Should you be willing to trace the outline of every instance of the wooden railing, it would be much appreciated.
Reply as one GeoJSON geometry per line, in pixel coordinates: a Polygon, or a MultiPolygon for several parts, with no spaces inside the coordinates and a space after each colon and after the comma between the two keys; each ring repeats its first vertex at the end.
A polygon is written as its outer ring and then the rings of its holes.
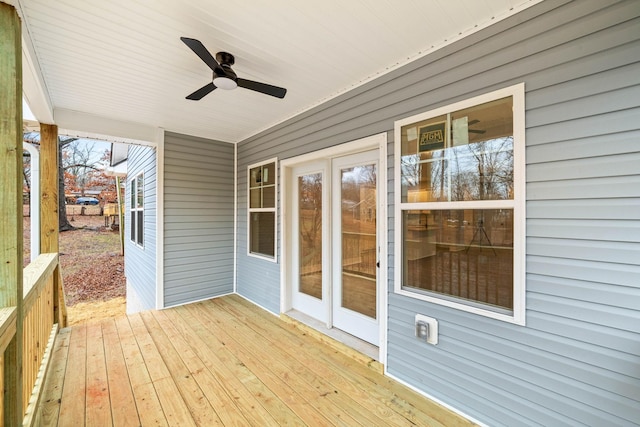
{"type": "Polygon", "coordinates": [[[18,332],[18,312],[17,307],[0,308],[0,353],[3,361],[0,365],[0,378],[5,398],[0,400],[0,420],[4,419],[4,404],[16,403],[14,399],[21,398],[24,421],[23,425],[33,426],[35,412],[40,400],[40,394],[44,381],[52,348],[59,328],[66,326],[66,315],[58,257],[58,253],[40,255],[24,269],[23,277],[22,326],[22,382],[12,381],[8,382],[4,372],[5,366],[12,366],[12,363],[5,363],[5,351],[18,332]]]}
{"type": "Polygon", "coordinates": [[[344,270],[354,274],[362,275],[371,277],[376,275],[377,252],[377,245],[376,234],[372,233],[352,232],[342,232],[342,262],[344,270]]]}
{"type": "MultiPolygon", "coordinates": [[[[16,327],[17,311],[16,307],[8,307],[6,308],[0,308],[0,353],[2,356],[0,359],[0,376],[3,394],[4,396],[7,392],[11,392],[6,376],[4,367],[6,362],[5,351],[15,336],[17,328],[16,327]]],[[[0,424],[4,424],[2,422],[5,418],[5,411],[3,399],[0,399],[0,424]]]]}

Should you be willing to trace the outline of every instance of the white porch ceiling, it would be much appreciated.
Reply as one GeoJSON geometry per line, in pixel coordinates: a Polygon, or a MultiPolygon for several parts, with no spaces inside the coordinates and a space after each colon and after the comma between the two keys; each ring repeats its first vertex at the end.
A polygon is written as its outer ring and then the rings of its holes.
{"type": "Polygon", "coordinates": [[[238,142],[376,77],[534,4],[541,0],[237,0],[233,1],[209,0],[13,0],[24,20],[25,90],[29,104],[38,119],[47,122],[47,110],[61,127],[99,134],[149,140],[157,128],[229,142],[238,142]],[[228,51],[236,56],[234,71],[241,77],[288,88],[287,96],[282,100],[240,88],[232,91],[216,90],[198,102],[186,100],[185,96],[209,82],[212,73],[201,60],[179,40],[181,36],[199,39],[214,56],[217,51],[228,51]]]}

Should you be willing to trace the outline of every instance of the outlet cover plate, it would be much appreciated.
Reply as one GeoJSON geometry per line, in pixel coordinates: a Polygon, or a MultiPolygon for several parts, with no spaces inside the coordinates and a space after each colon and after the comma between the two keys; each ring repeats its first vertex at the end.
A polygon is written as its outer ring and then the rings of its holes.
{"type": "Polygon", "coordinates": [[[438,323],[437,319],[420,314],[415,314],[415,326],[419,322],[426,322],[429,326],[429,333],[426,342],[433,345],[438,345],[438,338],[439,334],[438,327],[438,323]]]}

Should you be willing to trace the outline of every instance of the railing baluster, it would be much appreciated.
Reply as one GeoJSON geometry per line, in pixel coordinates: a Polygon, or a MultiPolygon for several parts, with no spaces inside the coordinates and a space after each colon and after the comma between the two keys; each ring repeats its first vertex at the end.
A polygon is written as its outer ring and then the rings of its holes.
{"type": "MultiPolygon", "coordinates": [[[[16,307],[0,308],[0,386],[6,394],[22,396],[22,407],[26,425],[32,425],[35,420],[34,416],[39,402],[39,392],[43,382],[46,365],[44,358],[48,346],[53,345],[53,340],[49,340],[55,327],[54,322],[54,307],[64,304],[64,300],[56,304],[53,300],[57,295],[55,288],[59,283],[57,276],[59,272],[58,255],[54,253],[41,255],[24,269],[23,300],[23,315],[22,344],[18,350],[22,355],[23,362],[22,379],[22,390],[15,387],[15,383],[7,384],[5,376],[5,363],[10,366],[12,361],[5,358],[5,350],[15,342],[17,328],[16,307]]],[[[4,419],[4,402],[0,398],[0,420],[4,419]]]]}

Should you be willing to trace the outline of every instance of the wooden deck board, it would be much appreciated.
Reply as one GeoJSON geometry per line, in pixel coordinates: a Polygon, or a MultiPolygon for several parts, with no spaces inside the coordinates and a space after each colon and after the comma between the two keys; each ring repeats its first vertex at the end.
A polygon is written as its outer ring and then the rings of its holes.
{"type": "Polygon", "coordinates": [[[36,417],[36,421],[35,425],[46,426],[57,425],[63,388],[63,384],[67,366],[69,346],[71,332],[71,328],[63,328],[59,333],[52,354],[52,359],[48,376],[44,386],[42,401],[39,413],[36,417]]]}
{"type": "Polygon", "coordinates": [[[160,312],[165,315],[179,331],[187,337],[191,346],[208,368],[226,388],[227,392],[232,398],[235,403],[245,410],[245,417],[252,417],[252,425],[305,425],[280,399],[277,395],[262,383],[259,378],[222,344],[211,340],[211,334],[201,322],[188,323],[189,320],[195,320],[185,309],[160,312]]]}
{"type": "Polygon", "coordinates": [[[138,425],[259,426],[301,425],[318,426],[376,426],[465,426],[471,424],[457,415],[332,348],[238,296],[228,296],[217,299],[160,311],[152,311],[62,331],[53,354],[52,369],[45,388],[45,402],[40,408],[41,425],[99,425],[132,426],[138,425]]]}
{"type": "Polygon", "coordinates": [[[108,383],[113,425],[132,427],[141,425],[140,423],[133,393],[129,379],[126,365],[116,325],[113,319],[109,319],[102,322],[102,327],[104,342],[105,356],[107,368],[108,383]]]}
{"type": "MultiPolygon", "coordinates": [[[[286,348],[295,349],[291,353],[295,358],[298,353],[298,349],[302,348],[312,356],[314,360],[324,362],[313,365],[323,377],[336,373],[336,381],[342,381],[348,394],[358,397],[359,401],[364,404],[371,400],[376,412],[382,420],[388,417],[395,418],[388,411],[392,410],[408,420],[411,425],[427,425],[466,426],[470,424],[461,417],[451,417],[449,411],[443,411],[440,405],[430,400],[426,399],[395,381],[373,371],[363,363],[356,361],[352,358],[346,358],[340,353],[328,346],[308,346],[308,337],[298,329],[288,325],[281,325],[280,320],[266,312],[255,310],[250,302],[238,296],[229,296],[226,300],[234,300],[234,304],[226,304],[226,307],[241,310],[255,318],[256,327],[264,327],[265,323],[270,323],[286,330],[286,339],[289,344],[286,348]],[[372,388],[372,383],[377,386],[372,388]]],[[[267,336],[271,335],[270,331],[264,330],[262,335],[267,336]]],[[[222,300],[216,300],[211,303],[221,304],[222,300]]]]}
{"type": "Polygon", "coordinates": [[[396,396],[374,390],[369,390],[368,384],[364,383],[362,374],[350,372],[356,368],[361,369],[365,366],[352,360],[349,364],[335,363],[346,359],[341,354],[337,355],[330,347],[308,345],[313,338],[300,334],[299,330],[286,325],[281,325],[281,321],[276,317],[258,312],[249,307],[242,298],[237,298],[238,304],[217,304],[244,322],[250,322],[253,328],[263,336],[270,338],[276,336],[283,339],[276,331],[284,328],[283,332],[289,344],[285,349],[287,354],[281,357],[289,359],[296,359],[314,372],[312,373],[329,382],[342,396],[346,396],[357,404],[356,409],[361,416],[375,424],[383,420],[385,425],[416,425],[401,414],[384,405],[380,405],[380,400],[392,399],[396,396]]]}
{"type": "Polygon", "coordinates": [[[173,379],[163,359],[143,321],[140,314],[129,315],[129,320],[134,334],[158,397],[160,401],[165,416],[169,425],[196,426],[195,422],[191,416],[187,403],[180,396],[180,391],[178,386],[173,379]]]}
{"type": "Polygon", "coordinates": [[[204,311],[196,303],[187,307],[187,310],[193,315],[193,320],[199,319],[212,336],[212,339],[208,342],[216,346],[223,346],[233,353],[243,365],[247,367],[270,389],[300,418],[308,425],[329,425],[328,421],[318,412],[307,404],[303,399],[299,399],[294,389],[288,383],[287,378],[280,377],[272,372],[267,365],[263,364],[264,357],[257,357],[241,348],[226,332],[227,325],[219,325],[214,321],[203,315],[204,311]]]}
{"type": "Polygon", "coordinates": [[[69,425],[84,425],[85,418],[86,400],[86,339],[87,337],[85,324],[72,329],[69,345],[67,368],[64,379],[59,417],[58,421],[60,426],[69,425]]]}
{"type": "Polygon", "coordinates": [[[153,385],[143,358],[130,326],[128,318],[124,317],[115,321],[127,370],[129,380],[136,404],[139,419],[141,426],[167,426],[168,424],[164,415],[160,401],[153,385]]]}
{"type": "MultiPolygon", "coordinates": [[[[185,358],[192,363],[197,363],[191,356],[192,352],[183,346],[178,349],[173,346],[172,341],[180,345],[180,337],[172,336],[173,340],[169,339],[150,311],[141,314],[145,325],[152,334],[153,339],[171,375],[179,390],[183,400],[187,405],[194,421],[199,426],[205,426],[224,425],[212,405],[224,405],[224,398],[217,393],[224,394],[224,390],[220,388],[212,388],[212,382],[202,381],[198,382],[190,369],[186,366],[185,358]]],[[[205,376],[204,371],[199,371],[204,375],[196,375],[201,378],[205,376]]],[[[231,411],[227,410],[222,414],[225,415],[231,411]]]]}
{"type": "MultiPolygon", "coordinates": [[[[231,325],[238,330],[244,331],[241,341],[247,350],[259,355],[264,352],[268,352],[277,361],[270,364],[272,369],[276,374],[285,378],[293,374],[302,381],[297,382],[296,391],[311,405],[336,425],[345,422],[350,425],[358,424],[367,425],[374,425],[378,419],[349,395],[330,381],[327,376],[320,375],[313,371],[314,359],[307,353],[303,351],[288,352],[279,342],[272,341],[275,331],[265,330],[263,334],[256,331],[260,323],[265,324],[262,318],[255,320],[243,316],[241,312],[235,311],[227,311],[234,316],[227,319],[226,324],[231,325]]],[[[222,318],[225,314],[225,309],[229,309],[228,305],[215,303],[221,310],[207,310],[207,314],[220,313],[222,318]]]]}
{"type": "Polygon", "coordinates": [[[111,407],[109,399],[109,389],[102,329],[100,323],[87,326],[87,359],[86,363],[87,367],[86,390],[86,425],[112,425],[111,411],[111,407]]]}
{"type": "Polygon", "coordinates": [[[173,322],[166,316],[165,312],[154,312],[154,317],[158,324],[165,332],[176,350],[181,356],[190,373],[194,378],[213,407],[222,426],[238,421],[242,421],[247,425],[278,425],[273,418],[268,417],[266,411],[260,411],[258,415],[256,413],[260,406],[251,395],[238,393],[238,386],[229,383],[233,376],[224,374],[213,365],[207,364],[203,357],[208,358],[215,355],[202,351],[201,347],[204,343],[201,339],[190,332],[182,333],[178,331],[173,322]],[[253,401],[253,405],[243,405],[245,398],[253,401]],[[200,347],[200,351],[194,348],[200,347]]]}

